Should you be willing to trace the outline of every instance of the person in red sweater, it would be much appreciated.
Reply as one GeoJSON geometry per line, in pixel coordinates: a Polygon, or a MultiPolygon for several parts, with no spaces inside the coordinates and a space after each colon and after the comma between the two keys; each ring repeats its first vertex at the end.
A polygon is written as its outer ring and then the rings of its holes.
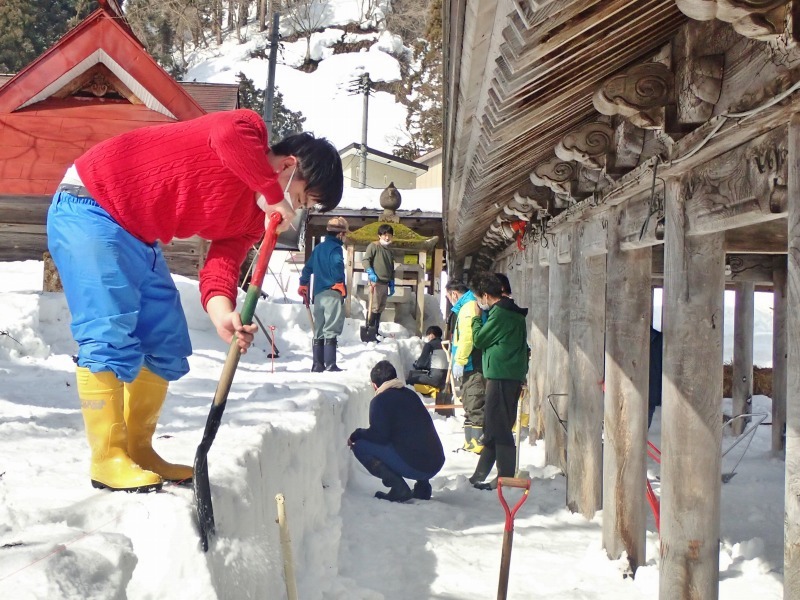
{"type": "Polygon", "coordinates": [[[61,277],[72,318],[71,330],[77,345],[77,388],[92,455],[90,476],[94,487],[133,491],[158,490],[163,480],[191,481],[192,467],[165,462],[153,449],[151,441],[169,384],[187,373],[191,346],[180,298],[159,246],[175,238],[202,237],[212,242],[199,275],[201,301],[220,338],[230,344],[235,335],[242,353],[251,345],[256,326],[243,326],[235,305],[239,270],[249,248],[262,238],[269,215],[277,211],[284,217],[279,230],[285,229],[298,209],[312,207],[323,213],[337,206],[342,196],[343,176],[339,154],[331,143],[307,133],[289,136],[270,148],[265,124],[258,114],[246,109],[209,114],[193,120],[141,128],[101,142],[79,157],[66,173],[53,199],[47,218],[48,246],[61,277]]]}

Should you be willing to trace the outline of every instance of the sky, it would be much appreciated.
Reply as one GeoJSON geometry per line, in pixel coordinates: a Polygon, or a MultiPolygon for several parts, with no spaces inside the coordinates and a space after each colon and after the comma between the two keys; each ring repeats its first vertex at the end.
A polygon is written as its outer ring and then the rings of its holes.
{"type": "MultiPolygon", "coordinates": [[[[432,416],[447,455],[443,471],[432,480],[433,499],[398,505],[373,498],[384,487],[351,456],[345,441],[354,428],[366,426],[372,390],[367,375],[377,360],[388,359],[404,374],[421,350],[421,341],[400,324],[381,324],[386,340],[365,345],[359,338],[363,306],[359,302],[341,337],[338,362],[344,372],[311,374],[309,316],[296,295],[297,270],[276,252],[265,286],[269,296],[256,310],[266,327],[274,327],[275,349],[260,332],[252,349],[240,361],[218,435],[207,458],[218,534],[205,554],[200,547],[191,488],[168,486],[158,493],[126,494],[92,489],[89,478],[89,452],[75,388],[70,318],[63,295],[41,292],[42,264],[36,261],[0,264],[0,597],[17,600],[287,598],[274,496],[285,495],[296,583],[302,600],[474,599],[496,596],[505,517],[496,493],[476,490],[467,483],[478,457],[463,451],[463,412],[451,418],[432,416]]],[[[531,494],[516,516],[508,598],[635,600],[658,597],[658,535],[651,515],[648,521],[647,559],[634,578],[624,577],[626,560],[609,560],[601,546],[602,511],[590,521],[565,509],[565,479],[558,469],[544,465],[544,444],[522,440],[519,465],[532,477],[531,494]]],[[[783,462],[770,456],[770,426],[762,425],[723,458],[723,472],[736,474],[722,489],[720,599],[782,598],[783,462]]],[[[313,74],[292,69],[305,54],[305,41],[287,44],[275,80],[289,107],[304,112],[309,129],[342,147],[360,140],[362,99],[347,95],[347,83],[366,68],[373,80],[399,78],[398,62],[383,50],[400,51],[396,36],[375,34],[373,47],[355,55],[331,55],[330,41],[342,35],[335,27],[353,19],[361,1],[339,0],[328,17],[330,28],[312,38],[312,56],[323,61],[313,74]]],[[[169,461],[192,463],[227,351],[201,308],[196,281],[176,276],[193,343],[190,374],[172,385],[156,432],[155,447],[169,461]]],[[[233,41],[195,54],[187,80],[234,82],[240,69],[256,81],[266,81],[266,61],[248,59],[250,51],[264,42],[253,33],[242,46],[233,41]]],[[[378,93],[370,101],[369,146],[391,152],[391,138],[401,132],[406,113],[388,94],[378,93]]],[[[767,367],[771,353],[771,296],[759,293],[756,302],[755,363],[767,367]]],[[[441,192],[404,192],[403,209],[435,210],[441,192]]],[[[348,191],[342,206],[361,209],[370,190],[348,191]]],[[[435,298],[427,298],[425,325],[442,320],[435,298]]],[[[732,309],[728,302],[725,317],[726,360],[730,360],[732,309]]],[[[770,423],[770,399],[758,395],[753,406],[770,423]]],[[[659,445],[660,414],[657,410],[649,439],[659,445]]],[[[658,493],[658,464],[650,462],[647,475],[658,493]]],[[[513,505],[518,496],[511,489],[505,494],[513,505]]],[[[735,442],[726,432],[724,449],[735,442]]]]}
{"type": "MultiPolygon", "coordinates": [[[[433,500],[398,505],[373,498],[374,491],[385,489],[351,455],[345,440],[355,428],[368,425],[369,369],[380,359],[389,359],[404,374],[421,350],[421,340],[396,323],[381,324],[387,338],[378,344],[359,341],[362,312],[347,320],[338,353],[342,373],[311,374],[309,319],[296,294],[296,274],[286,282],[286,299],[273,276],[264,283],[270,297],[258,305],[257,314],[273,331],[279,358],[269,359],[272,347],[262,333],[239,364],[219,432],[207,456],[218,535],[206,554],[200,548],[192,489],[169,486],[159,493],[129,494],[92,489],[89,478],[89,454],[74,384],[74,344],[69,333],[69,314],[62,293],[41,293],[41,262],[0,263],[0,432],[0,598],[63,600],[126,598],[134,600],[188,597],[199,599],[287,598],[274,495],[284,493],[299,598],[333,600],[468,599],[494,597],[497,589],[504,518],[497,494],[472,488],[468,482],[478,456],[463,451],[463,412],[449,419],[432,415],[447,456],[443,470],[432,480],[433,500]]],[[[609,560],[601,547],[602,511],[590,521],[565,509],[565,479],[558,469],[545,465],[543,442],[532,446],[525,437],[520,445],[520,467],[532,477],[531,495],[516,515],[508,598],[518,600],[534,598],[634,600],[658,597],[658,537],[651,514],[648,518],[647,561],[633,579],[623,577],[626,560],[609,560]]],[[[723,458],[723,472],[737,474],[722,487],[721,599],[782,598],[783,461],[770,457],[770,426],[762,425],[723,458]]],[[[216,335],[200,305],[196,281],[176,276],[193,343],[190,375],[171,385],[154,440],[155,449],[169,460],[192,464],[227,350],[216,335]]],[[[770,423],[770,399],[757,395],[753,407],[770,423]]],[[[656,415],[649,439],[659,445],[660,409],[656,415]]],[[[756,355],[770,344],[768,332],[756,336],[756,355]]],[[[658,493],[658,465],[650,461],[648,475],[658,493]]],[[[426,323],[435,321],[436,302],[428,297],[426,323]]],[[[512,505],[519,499],[515,489],[504,494],[512,505]]],[[[274,259],[269,268],[277,274],[282,268],[274,259]]],[[[726,432],[724,450],[735,440],[726,432]]]]}

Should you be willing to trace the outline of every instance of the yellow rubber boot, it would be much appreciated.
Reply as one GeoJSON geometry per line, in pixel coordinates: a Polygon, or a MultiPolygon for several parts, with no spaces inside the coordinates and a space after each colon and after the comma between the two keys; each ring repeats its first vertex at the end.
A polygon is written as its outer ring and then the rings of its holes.
{"type": "Polygon", "coordinates": [[[161,489],[162,479],[157,474],[141,469],[128,455],[128,434],[125,423],[123,405],[123,383],[117,379],[113,372],[108,371],[93,373],[82,367],[78,367],[76,375],[78,392],[87,435],[92,454],[90,474],[93,486],[97,488],[107,488],[115,490],[143,492],[161,489]]]}
{"type": "Polygon", "coordinates": [[[424,396],[430,396],[435,399],[435,395],[438,390],[439,389],[435,387],[430,385],[425,384],[415,383],[413,388],[418,392],[424,396]]]}
{"type": "Polygon", "coordinates": [[[484,447],[482,443],[483,428],[479,426],[471,425],[471,439],[469,448],[466,448],[470,451],[477,454],[481,454],[484,447]]]}
{"type": "Polygon", "coordinates": [[[191,483],[194,468],[186,465],[174,464],[164,461],[152,448],[152,439],[167,392],[169,382],[143,367],[134,382],[124,384],[124,416],[128,431],[128,454],[140,466],[156,473],[167,481],[191,483]]]}

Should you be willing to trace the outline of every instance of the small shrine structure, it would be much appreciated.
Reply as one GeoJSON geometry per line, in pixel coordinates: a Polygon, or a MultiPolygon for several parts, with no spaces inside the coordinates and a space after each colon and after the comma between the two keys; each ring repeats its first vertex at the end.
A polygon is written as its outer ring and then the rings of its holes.
{"type": "MultiPolygon", "coordinates": [[[[348,294],[345,301],[345,313],[349,318],[352,314],[352,300],[354,296],[360,296],[368,302],[369,296],[366,277],[361,275],[364,271],[356,253],[363,253],[369,244],[377,240],[379,227],[384,224],[391,224],[394,231],[393,242],[391,246],[395,261],[395,278],[396,294],[389,299],[390,304],[402,303],[406,297],[405,290],[410,290],[411,294],[412,312],[416,326],[416,334],[421,336],[423,332],[424,306],[424,298],[427,286],[439,288],[434,282],[440,281],[442,267],[441,252],[435,251],[440,236],[427,237],[418,233],[403,223],[397,213],[401,203],[401,193],[391,184],[380,194],[380,203],[384,212],[374,221],[350,232],[345,240],[346,266],[346,279],[348,283],[348,294]]],[[[391,310],[389,317],[393,317],[391,310]]]]}

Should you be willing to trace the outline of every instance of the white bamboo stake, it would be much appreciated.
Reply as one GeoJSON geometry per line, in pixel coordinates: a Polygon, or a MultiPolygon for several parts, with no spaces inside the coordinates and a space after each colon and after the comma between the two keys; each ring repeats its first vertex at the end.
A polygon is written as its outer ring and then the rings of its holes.
{"type": "Polygon", "coordinates": [[[281,548],[284,568],[284,575],[288,600],[297,600],[298,598],[294,569],[293,557],[285,507],[285,499],[283,494],[280,493],[275,496],[277,506],[281,548]]]}

